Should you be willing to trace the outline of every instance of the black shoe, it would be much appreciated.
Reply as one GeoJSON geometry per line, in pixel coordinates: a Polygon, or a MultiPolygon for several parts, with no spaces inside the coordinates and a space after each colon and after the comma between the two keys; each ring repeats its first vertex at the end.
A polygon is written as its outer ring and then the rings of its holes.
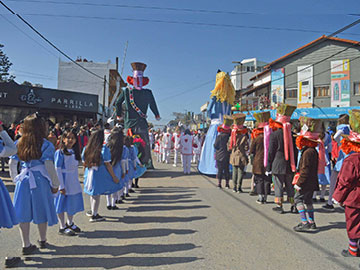
{"type": "Polygon", "coordinates": [[[90,210],[86,212],[86,216],[92,217],[92,211],[90,210]]]}
{"type": "Polygon", "coordinates": [[[342,250],[341,255],[345,257],[358,257],[360,256],[355,256],[350,253],[348,249],[346,250],[342,250]]]}
{"type": "Polygon", "coordinates": [[[238,193],[243,193],[243,191],[240,187],[238,190],[238,193]]]}
{"type": "Polygon", "coordinates": [[[47,244],[46,240],[42,241],[41,240],[37,240],[38,244],[39,244],[39,248],[42,249],[43,249],[47,248],[47,244]]]}
{"type": "Polygon", "coordinates": [[[125,200],[125,195],[121,195],[121,199],[124,200],[125,200]]]}
{"type": "Polygon", "coordinates": [[[234,187],[233,192],[236,193],[237,191],[236,187],[235,189],[234,187]]]}
{"type": "Polygon", "coordinates": [[[320,202],[325,202],[325,199],[324,198],[320,198],[320,202]]]}
{"type": "Polygon", "coordinates": [[[290,212],[294,214],[298,214],[299,213],[295,205],[292,205],[291,208],[290,212]]]}
{"type": "Polygon", "coordinates": [[[314,223],[309,223],[309,228],[312,230],[317,230],[317,227],[315,223],[313,222],[314,223]]]}
{"type": "Polygon", "coordinates": [[[317,199],[315,198],[312,199],[313,202],[317,202],[317,199]]]}
{"type": "Polygon", "coordinates": [[[217,187],[221,189],[222,189],[222,188],[221,184],[218,184],[217,187]]]}
{"type": "Polygon", "coordinates": [[[76,233],[82,232],[81,231],[81,230],[78,226],[73,223],[71,224],[73,225],[70,225],[66,224],[67,228],[71,230],[76,233]]]}
{"type": "Polygon", "coordinates": [[[131,193],[135,193],[135,190],[131,189],[128,191],[131,193]]]}
{"type": "Polygon", "coordinates": [[[89,221],[90,222],[98,222],[103,221],[106,219],[104,218],[98,214],[96,216],[92,216],[89,221]]]}
{"type": "Polygon", "coordinates": [[[121,209],[116,206],[112,206],[112,210],[118,210],[121,209]]]}
{"type": "Polygon", "coordinates": [[[59,230],[58,234],[61,235],[70,236],[74,236],[76,235],[75,232],[74,233],[71,229],[67,228],[63,228],[65,229],[59,229],[59,230]]]}
{"type": "Polygon", "coordinates": [[[228,184],[226,184],[225,188],[228,189],[230,189],[230,185],[228,184]]]}
{"type": "Polygon", "coordinates": [[[264,204],[264,200],[257,199],[256,203],[260,204],[264,204]]]}
{"type": "Polygon", "coordinates": [[[324,205],[323,204],[322,208],[330,210],[334,210],[334,206],[333,205],[329,205],[328,203],[324,205]]]}
{"type": "Polygon", "coordinates": [[[11,268],[16,265],[20,262],[21,262],[21,258],[19,257],[11,257],[9,258],[5,258],[5,268],[11,268]]]}
{"type": "Polygon", "coordinates": [[[112,210],[112,206],[108,205],[110,206],[107,206],[108,211],[109,210],[112,210]]]}
{"type": "Polygon", "coordinates": [[[140,188],[138,184],[135,184],[134,187],[136,188],[140,188]]]}
{"type": "Polygon", "coordinates": [[[128,192],[127,194],[126,192],[125,197],[131,197],[128,192]]]}
{"type": "Polygon", "coordinates": [[[37,249],[38,248],[34,245],[30,244],[30,246],[22,248],[22,254],[25,255],[29,255],[34,253],[37,249]]]}
{"type": "Polygon", "coordinates": [[[125,203],[121,200],[117,200],[116,204],[122,204],[125,203]]]}
{"type": "Polygon", "coordinates": [[[281,207],[277,207],[279,206],[272,208],[272,210],[279,213],[279,214],[283,214],[284,212],[283,208],[281,207]]]}
{"type": "Polygon", "coordinates": [[[308,223],[299,223],[298,225],[293,228],[296,232],[307,232],[311,230],[310,228],[310,224],[308,223]]]}

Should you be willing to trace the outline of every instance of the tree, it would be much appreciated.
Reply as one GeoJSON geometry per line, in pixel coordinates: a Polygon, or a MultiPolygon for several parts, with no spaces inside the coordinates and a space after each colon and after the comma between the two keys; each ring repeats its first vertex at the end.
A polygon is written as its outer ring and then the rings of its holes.
{"type": "Polygon", "coordinates": [[[11,68],[12,64],[9,59],[6,55],[2,49],[5,46],[1,44],[0,45],[0,82],[7,82],[15,79],[15,76],[9,74],[10,66],[11,68]]]}

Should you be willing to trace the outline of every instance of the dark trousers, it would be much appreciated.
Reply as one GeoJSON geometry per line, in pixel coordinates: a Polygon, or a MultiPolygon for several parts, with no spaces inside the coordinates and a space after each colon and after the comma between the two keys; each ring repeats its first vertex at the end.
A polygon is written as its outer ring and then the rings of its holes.
{"type": "Polygon", "coordinates": [[[218,169],[217,178],[220,182],[224,177],[227,182],[230,180],[229,164],[229,160],[228,159],[224,159],[226,160],[217,161],[217,167],[218,169]]]}
{"type": "Polygon", "coordinates": [[[245,173],[244,171],[244,167],[242,166],[233,166],[232,169],[233,169],[232,174],[232,178],[234,185],[234,190],[236,190],[241,189],[242,185],[243,178],[245,173]]]}
{"type": "Polygon", "coordinates": [[[256,190],[259,195],[269,195],[271,191],[271,177],[269,176],[259,174],[255,174],[254,176],[254,180],[256,185],[256,190]]]}

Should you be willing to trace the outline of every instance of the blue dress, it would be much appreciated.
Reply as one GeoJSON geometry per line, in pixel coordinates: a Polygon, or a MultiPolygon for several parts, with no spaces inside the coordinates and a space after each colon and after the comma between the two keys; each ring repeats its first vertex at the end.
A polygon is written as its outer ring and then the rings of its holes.
{"type": "MultiPolygon", "coordinates": [[[[147,170],[146,166],[141,167],[140,164],[137,163],[134,177],[135,179],[141,177],[146,171],[147,170]]],[[[138,156],[138,149],[136,145],[134,145],[134,148],[135,156],[138,156]]]]}
{"type": "Polygon", "coordinates": [[[82,189],[78,177],[78,163],[72,150],[68,150],[72,155],[64,155],[63,151],[57,150],[55,154],[55,165],[57,173],[60,183],[60,190],[65,188],[66,195],[59,193],[54,201],[57,214],[66,212],[69,215],[75,215],[76,213],[84,211],[84,205],[83,200],[82,189]]]}
{"type": "MultiPolygon", "coordinates": [[[[19,222],[22,223],[32,222],[36,224],[39,224],[47,222],[49,226],[55,225],[58,222],[54,204],[54,198],[51,190],[50,179],[44,165],[46,160],[54,161],[54,157],[55,149],[53,144],[45,139],[41,148],[42,154],[40,160],[32,160],[28,162],[22,162],[22,172],[17,176],[16,180],[17,180],[15,189],[14,202],[15,211],[19,222]]],[[[12,157],[18,159],[18,156],[12,157]]]]}
{"type": "Polygon", "coordinates": [[[125,180],[126,179],[122,178],[122,175],[123,171],[121,165],[121,161],[119,161],[113,166],[113,170],[115,174],[118,178],[120,180],[119,185],[120,183],[120,189],[122,189],[123,188],[125,184],[125,180]]]}
{"type": "MultiPolygon", "coordinates": [[[[105,145],[102,146],[100,165],[98,167],[86,168],[84,175],[84,192],[89,195],[109,195],[121,189],[121,185],[120,182],[116,184],[113,180],[106,167],[104,162],[111,162],[111,154],[109,148],[105,145]],[[92,178],[91,176],[92,173],[92,178]]],[[[83,151],[82,157],[84,160],[84,154],[86,147],[83,151]]]]}
{"type": "Polygon", "coordinates": [[[198,168],[201,174],[215,175],[217,174],[217,170],[215,158],[215,153],[214,144],[218,133],[217,129],[220,124],[222,124],[224,114],[225,115],[229,115],[231,111],[231,106],[226,102],[222,103],[218,101],[216,101],[216,97],[213,97],[209,105],[207,112],[211,119],[211,124],[206,135],[205,139],[201,153],[198,168]]]}
{"type": "MultiPolygon", "coordinates": [[[[331,139],[330,135],[326,134],[324,142],[325,150],[325,156],[327,166],[326,164],[325,168],[325,174],[318,174],[318,178],[320,186],[321,185],[328,185],[330,184],[331,170],[331,164],[329,156],[330,151],[331,153],[331,148],[332,144],[331,143],[331,139]]],[[[318,146],[317,149],[318,151],[318,146]]]]}
{"type": "Polygon", "coordinates": [[[134,178],[135,174],[134,162],[136,159],[136,154],[133,146],[132,146],[128,148],[129,150],[129,176],[128,181],[130,181],[134,178]]]}

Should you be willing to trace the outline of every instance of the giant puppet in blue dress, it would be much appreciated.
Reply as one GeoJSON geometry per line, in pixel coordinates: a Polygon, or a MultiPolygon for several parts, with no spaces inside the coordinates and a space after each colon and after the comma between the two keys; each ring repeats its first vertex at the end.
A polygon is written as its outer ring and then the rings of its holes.
{"type": "Polygon", "coordinates": [[[216,81],[214,90],[211,91],[211,100],[209,104],[207,112],[208,116],[211,120],[211,124],[206,135],[205,141],[201,152],[200,159],[198,167],[200,173],[211,175],[217,175],[217,170],[215,158],[215,152],[214,145],[218,132],[218,127],[222,124],[224,115],[230,115],[232,105],[234,104],[235,98],[235,90],[233,85],[228,74],[219,70],[216,76],[216,81]]]}

